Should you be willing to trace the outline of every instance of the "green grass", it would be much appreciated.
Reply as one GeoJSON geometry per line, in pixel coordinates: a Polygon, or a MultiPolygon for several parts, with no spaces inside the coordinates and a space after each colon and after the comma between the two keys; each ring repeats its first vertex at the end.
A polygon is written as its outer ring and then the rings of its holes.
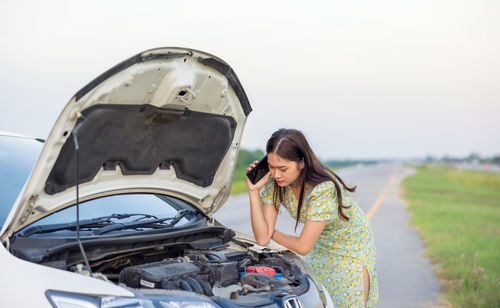
{"type": "Polygon", "coordinates": [[[246,171],[246,167],[242,166],[243,167],[237,167],[235,170],[232,186],[231,191],[231,195],[244,193],[247,192],[246,171]]]}
{"type": "Polygon", "coordinates": [[[403,181],[404,197],[412,214],[411,223],[419,229],[428,247],[427,252],[435,264],[440,278],[445,288],[445,295],[453,307],[500,307],[500,174],[481,171],[468,171],[433,165],[417,166],[418,172],[403,181]]]}

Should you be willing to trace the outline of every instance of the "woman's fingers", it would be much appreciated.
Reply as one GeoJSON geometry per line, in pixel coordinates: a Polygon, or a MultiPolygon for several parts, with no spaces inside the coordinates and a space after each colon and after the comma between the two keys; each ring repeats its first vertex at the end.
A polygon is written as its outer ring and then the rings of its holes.
{"type": "Polygon", "coordinates": [[[254,161],[254,162],[249,164],[249,168],[247,168],[247,170],[250,169],[256,168],[255,167],[258,162],[259,161],[254,161]]]}
{"type": "Polygon", "coordinates": [[[268,181],[271,174],[268,172],[264,177],[255,184],[254,184],[247,178],[247,183],[249,190],[260,190],[268,181]]]}

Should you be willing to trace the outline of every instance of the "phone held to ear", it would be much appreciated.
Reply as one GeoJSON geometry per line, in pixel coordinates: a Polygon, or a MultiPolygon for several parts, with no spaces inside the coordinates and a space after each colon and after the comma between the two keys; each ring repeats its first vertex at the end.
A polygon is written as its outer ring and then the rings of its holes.
{"type": "Polygon", "coordinates": [[[267,154],[257,165],[248,172],[247,171],[247,176],[254,185],[260,180],[269,172],[269,167],[268,165],[267,154]]]}

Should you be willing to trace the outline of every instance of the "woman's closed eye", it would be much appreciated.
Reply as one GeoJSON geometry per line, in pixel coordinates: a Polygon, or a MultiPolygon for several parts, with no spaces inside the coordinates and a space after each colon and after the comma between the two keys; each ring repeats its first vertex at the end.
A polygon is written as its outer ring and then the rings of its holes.
{"type": "MultiPolygon", "coordinates": [[[[284,172],[288,171],[287,170],[287,168],[277,168],[281,171],[284,172]]],[[[269,168],[270,170],[274,170],[277,169],[276,167],[274,167],[270,166],[269,168]]]]}

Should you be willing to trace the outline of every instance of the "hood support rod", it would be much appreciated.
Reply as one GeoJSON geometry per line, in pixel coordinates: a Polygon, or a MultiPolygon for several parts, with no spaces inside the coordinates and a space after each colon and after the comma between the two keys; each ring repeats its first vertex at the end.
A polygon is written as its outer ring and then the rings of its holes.
{"type": "Polygon", "coordinates": [[[81,127],[86,122],[86,118],[79,112],[77,112],[77,119],[83,119],[75,126],[73,130],[73,136],[75,151],[75,158],[76,162],[75,165],[76,171],[75,169],[76,179],[76,223],[77,221],[76,228],[76,238],[86,266],[91,276],[92,276],[92,271],[82,244],[80,238],[80,234],[79,211],[79,173],[78,175],[79,164],[78,149],[79,151],[78,135],[78,131],[81,127]]]}

